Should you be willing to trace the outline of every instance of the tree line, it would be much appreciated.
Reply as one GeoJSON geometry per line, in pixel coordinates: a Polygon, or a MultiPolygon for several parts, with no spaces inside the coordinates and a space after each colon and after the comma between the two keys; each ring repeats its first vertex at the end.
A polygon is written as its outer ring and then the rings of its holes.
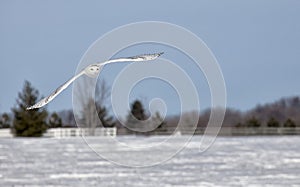
{"type": "MultiPolygon", "coordinates": [[[[76,121],[91,129],[99,127],[117,127],[119,132],[123,134],[133,134],[148,135],[155,134],[156,131],[163,132],[171,131],[176,129],[180,118],[179,115],[166,117],[166,119],[162,118],[160,113],[156,112],[151,118],[140,100],[136,100],[131,104],[131,108],[124,122],[122,123],[109,114],[109,107],[105,105],[105,101],[110,95],[108,87],[103,81],[96,90],[96,95],[100,96],[95,100],[87,99],[82,105],[82,110],[79,116],[74,115],[72,110],[65,110],[58,112],[49,113],[45,108],[31,110],[27,111],[26,107],[35,104],[39,99],[39,92],[33,87],[29,81],[25,81],[22,91],[18,93],[18,97],[16,100],[16,106],[12,108],[12,113],[4,113],[0,115],[0,128],[11,128],[11,132],[16,136],[35,137],[42,136],[45,131],[49,128],[66,127],[76,127],[76,121]],[[92,106],[96,107],[97,116],[93,116],[92,106]],[[75,118],[80,119],[75,121],[75,118]]],[[[300,126],[300,98],[296,96],[295,97],[283,98],[277,101],[263,105],[258,105],[253,109],[243,112],[230,108],[226,109],[225,117],[223,122],[223,126],[227,126],[241,128],[276,127],[287,127],[291,128],[300,126]]],[[[207,109],[200,114],[196,128],[202,128],[206,126],[210,116],[211,110],[219,110],[217,109],[207,109]]],[[[194,112],[185,112],[182,116],[186,122],[189,129],[188,122],[194,112]]]]}
{"type": "MultiPolygon", "coordinates": [[[[87,99],[87,102],[82,103],[82,110],[79,116],[73,114],[72,110],[66,110],[56,113],[57,112],[49,113],[45,107],[31,110],[26,110],[26,107],[31,106],[41,99],[38,90],[33,87],[29,81],[25,81],[22,91],[19,92],[16,101],[16,106],[12,108],[12,114],[4,113],[0,116],[0,128],[11,128],[11,132],[16,136],[23,137],[39,137],[43,135],[48,128],[69,127],[76,127],[76,122],[75,118],[77,117],[79,125],[83,124],[84,125],[79,127],[95,128],[100,127],[121,127],[117,121],[113,117],[109,115],[108,107],[104,105],[104,100],[110,95],[108,89],[104,81],[97,90],[101,90],[100,97],[95,102],[91,99],[87,99]],[[93,116],[92,106],[96,107],[97,116],[93,116]],[[96,118],[100,119],[100,123],[96,124],[96,118]]],[[[133,123],[134,119],[141,120],[146,120],[147,116],[140,101],[136,100],[132,105],[132,115],[128,115],[128,123],[133,123]]],[[[157,113],[155,117],[150,121],[163,124],[160,115],[157,113]]],[[[139,127],[138,123],[134,123],[134,126],[139,127]]],[[[131,134],[129,130],[127,134],[131,134]]]]}
{"type": "Polygon", "coordinates": [[[231,109],[227,109],[224,121],[224,126],[248,127],[300,127],[300,98],[297,96],[292,97],[282,98],[272,103],[268,103],[263,105],[260,104],[250,110],[243,112],[236,110],[231,109]]]}

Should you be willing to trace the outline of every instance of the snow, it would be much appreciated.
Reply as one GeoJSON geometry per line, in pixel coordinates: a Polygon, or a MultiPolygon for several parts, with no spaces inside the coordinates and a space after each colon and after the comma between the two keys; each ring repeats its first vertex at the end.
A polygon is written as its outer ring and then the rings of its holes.
{"type": "Polygon", "coordinates": [[[196,135],[186,147],[175,155],[156,165],[149,167],[137,167],[123,166],[105,159],[100,155],[111,156],[114,161],[130,158],[136,162],[126,162],[127,164],[146,162],[157,156],[169,156],[174,147],[182,143],[187,138],[177,137],[171,142],[160,144],[167,137],[117,137],[115,142],[137,146],[141,145],[159,145],[156,149],[148,148],[152,151],[139,151],[130,147],[125,147],[119,144],[113,144],[105,138],[91,138],[86,141],[97,146],[97,154],[87,145],[85,140],[79,137],[58,139],[52,138],[0,138],[0,186],[46,186],[50,187],[67,186],[164,186],[263,186],[267,185],[274,186],[295,186],[300,185],[300,136],[232,137],[224,137],[218,138],[211,148],[203,153],[199,151],[200,137],[196,135]]]}

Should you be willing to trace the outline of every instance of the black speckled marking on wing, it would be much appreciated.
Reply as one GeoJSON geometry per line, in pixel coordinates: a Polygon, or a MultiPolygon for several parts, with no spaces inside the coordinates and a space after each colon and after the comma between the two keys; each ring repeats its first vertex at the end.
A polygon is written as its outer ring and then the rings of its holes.
{"type": "Polygon", "coordinates": [[[65,84],[62,85],[56,89],[53,93],[46,98],[45,100],[46,104],[50,98],[55,95],[61,90],[64,85],[65,84]]]}

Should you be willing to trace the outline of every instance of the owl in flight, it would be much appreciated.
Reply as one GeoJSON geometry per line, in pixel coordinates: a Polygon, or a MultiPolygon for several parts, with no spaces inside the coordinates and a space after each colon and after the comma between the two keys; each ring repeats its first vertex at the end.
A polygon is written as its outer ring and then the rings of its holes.
{"type": "Polygon", "coordinates": [[[160,53],[150,54],[149,54],[133,56],[134,57],[124,57],[110,60],[94,64],[89,65],[76,75],[59,87],[53,92],[48,96],[40,100],[40,101],[33,105],[26,108],[26,110],[28,110],[40,108],[47,104],[51,101],[74,81],[82,75],[84,74],[92,78],[96,78],[103,67],[107,64],[117,62],[133,62],[146,61],[153,60],[157,58],[163,54],[163,52],[160,53]]]}

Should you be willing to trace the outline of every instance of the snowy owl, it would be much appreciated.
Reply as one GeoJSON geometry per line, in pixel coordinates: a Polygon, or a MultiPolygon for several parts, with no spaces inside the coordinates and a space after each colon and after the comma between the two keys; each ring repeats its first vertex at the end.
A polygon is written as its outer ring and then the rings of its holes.
{"type": "Polygon", "coordinates": [[[42,99],[38,102],[35,104],[31,106],[26,108],[28,110],[34,109],[42,107],[47,104],[51,101],[74,81],[79,77],[84,74],[92,78],[96,78],[99,73],[103,67],[105,65],[110,63],[119,62],[133,62],[146,61],[153,60],[157,58],[163,54],[163,52],[160,53],[150,54],[139,55],[131,57],[124,57],[110,60],[94,64],[92,64],[83,69],[81,72],[76,75],[59,87],[52,93],[49,96],[42,99]]]}

